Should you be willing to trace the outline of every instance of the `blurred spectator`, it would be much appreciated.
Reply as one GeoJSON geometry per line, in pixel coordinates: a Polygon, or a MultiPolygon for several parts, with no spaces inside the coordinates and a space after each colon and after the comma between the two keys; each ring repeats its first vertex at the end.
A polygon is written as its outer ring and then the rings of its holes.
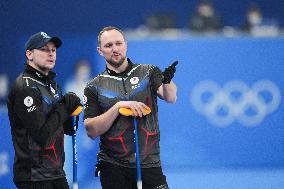
{"type": "Polygon", "coordinates": [[[256,36],[270,36],[277,35],[279,32],[278,24],[277,24],[276,20],[272,19],[268,19],[263,17],[263,15],[262,11],[256,4],[252,4],[248,9],[246,14],[246,18],[244,23],[242,27],[242,30],[256,36]]]}
{"type": "Polygon", "coordinates": [[[8,78],[7,74],[0,74],[0,106],[3,105],[7,106],[6,105],[6,100],[8,92],[8,78]]]}
{"type": "Polygon", "coordinates": [[[202,1],[197,5],[196,10],[192,17],[191,16],[189,25],[191,30],[197,32],[218,32],[222,27],[222,22],[221,18],[216,12],[212,4],[208,1],[202,1]]]}
{"type": "Polygon", "coordinates": [[[77,93],[75,94],[81,98],[81,100],[82,100],[84,92],[84,89],[87,83],[90,79],[91,75],[91,65],[89,61],[84,59],[79,59],[75,64],[74,75],[66,81],[65,88],[64,86],[64,91],[72,92],[77,93]]]}
{"type": "Polygon", "coordinates": [[[176,15],[172,13],[153,13],[151,14],[146,16],[145,22],[145,26],[151,31],[157,31],[172,28],[176,28],[176,15]]]}
{"type": "Polygon", "coordinates": [[[262,13],[259,7],[255,5],[253,5],[249,7],[246,14],[246,19],[244,24],[243,25],[243,30],[247,32],[250,32],[252,29],[254,27],[261,24],[263,19],[262,13]]]}

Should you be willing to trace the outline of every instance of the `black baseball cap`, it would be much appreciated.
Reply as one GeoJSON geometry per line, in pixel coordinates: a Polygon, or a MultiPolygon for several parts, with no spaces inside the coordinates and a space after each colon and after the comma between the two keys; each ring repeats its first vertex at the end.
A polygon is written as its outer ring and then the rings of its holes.
{"type": "Polygon", "coordinates": [[[60,38],[56,37],[50,37],[47,33],[43,32],[39,32],[31,36],[30,37],[28,40],[25,45],[25,49],[28,50],[38,49],[44,46],[49,42],[53,42],[55,44],[56,48],[59,48],[62,44],[62,42],[60,38]]]}

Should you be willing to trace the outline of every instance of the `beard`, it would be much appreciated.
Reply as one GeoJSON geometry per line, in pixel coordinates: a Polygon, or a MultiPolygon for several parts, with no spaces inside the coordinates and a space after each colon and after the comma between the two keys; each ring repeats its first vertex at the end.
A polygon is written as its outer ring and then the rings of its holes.
{"type": "Polygon", "coordinates": [[[37,62],[33,60],[29,60],[28,63],[30,65],[36,69],[40,72],[44,74],[45,72],[46,74],[54,68],[55,64],[55,62],[51,64],[42,62],[37,62]]]}
{"type": "Polygon", "coordinates": [[[110,65],[116,68],[118,68],[122,65],[126,58],[127,57],[123,57],[117,62],[113,61],[115,60],[109,59],[111,60],[106,60],[110,65]]]}

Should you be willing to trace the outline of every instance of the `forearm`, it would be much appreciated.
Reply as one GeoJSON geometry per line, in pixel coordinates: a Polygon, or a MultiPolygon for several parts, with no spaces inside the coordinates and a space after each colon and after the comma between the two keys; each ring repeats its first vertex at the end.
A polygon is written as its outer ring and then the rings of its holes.
{"type": "Polygon", "coordinates": [[[92,118],[88,118],[84,120],[84,125],[86,129],[88,136],[92,138],[93,139],[97,138],[96,137],[101,135],[108,131],[119,114],[119,102],[118,102],[107,111],[104,113],[98,116],[92,118]]]}
{"type": "Polygon", "coordinates": [[[159,87],[158,91],[158,95],[159,94],[161,98],[170,103],[175,103],[177,98],[176,94],[177,92],[177,88],[173,81],[172,81],[168,84],[163,84],[159,87]]]}

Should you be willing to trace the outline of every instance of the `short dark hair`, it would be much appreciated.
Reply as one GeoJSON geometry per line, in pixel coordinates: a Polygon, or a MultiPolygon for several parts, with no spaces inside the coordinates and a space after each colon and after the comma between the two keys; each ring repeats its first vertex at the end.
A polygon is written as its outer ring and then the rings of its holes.
{"type": "Polygon", "coordinates": [[[114,26],[108,26],[106,27],[105,27],[99,32],[98,37],[98,44],[100,47],[101,43],[101,36],[105,31],[116,30],[121,33],[124,39],[125,40],[126,40],[124,32],[120,29],[114,26]]]}

